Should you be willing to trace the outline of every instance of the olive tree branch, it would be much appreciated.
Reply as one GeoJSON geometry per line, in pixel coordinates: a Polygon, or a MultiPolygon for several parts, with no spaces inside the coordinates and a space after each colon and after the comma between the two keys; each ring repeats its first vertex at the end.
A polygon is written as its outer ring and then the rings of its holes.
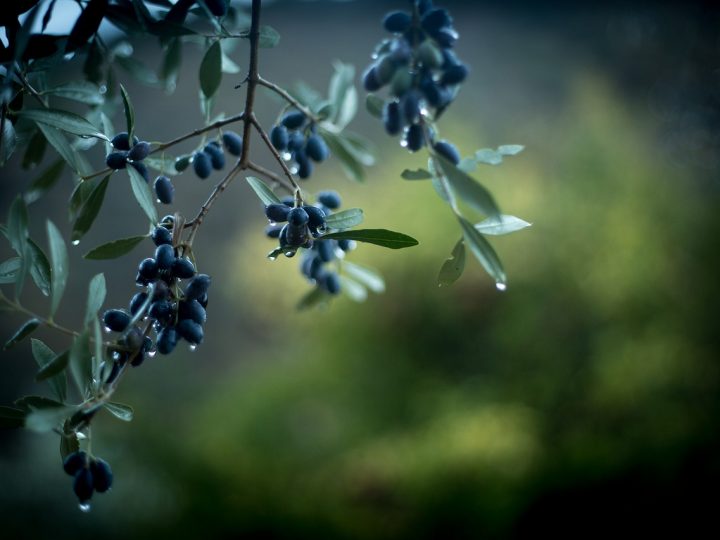
{"type": "Polygon", "coordinates": [[[290,105],[299,110],[307,117],[318,124],[321,120],[307,107],[301,104],[285,90],[272,82],[260,77],[257,83],[274,92],[287,101],[290,105]]]}
{"type": "Polygon", "coordinates": [[[274,184],[278,185],[284,188],[291,193],[295,192],[295,187],[285,179],[278,175],[272,171],[261,166],[251,161],[247,164],[247,169],[254,171],[266,177],[271,180],[274,184]]]}

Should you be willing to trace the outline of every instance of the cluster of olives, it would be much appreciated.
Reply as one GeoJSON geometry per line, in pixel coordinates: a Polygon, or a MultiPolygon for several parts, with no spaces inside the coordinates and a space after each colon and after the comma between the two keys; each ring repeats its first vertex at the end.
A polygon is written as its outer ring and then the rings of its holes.
{"type": "Polygon", "coordinates": [[[129,358],[133,366],[141,365],[147,355],[153,355],[153,345],[160,354],[170,354],[181,338],[186,340],[193,348],[203,342],[209,287],[212,279],[206,274],[197,274],[193,263],[187,258],[178,256],[177,248],[173,247],[171,229],[173,222],[172,216],[166,216],[160,226],[156,227],[151,236],[156,246],[154,257],[145,259],[140,262],[135,282],[146,289],[132,296],[128,310],[112,309],[104,312],[103,321],[107,331],[122,332],[123,336],[118,340],[118,348],[114,353],[113,368],[105,383],[111,382],[129,358]],[[145,335],[137,325],[131,326],[131,322],[144,309],[143,317],[149,318],[157,335],[155,345],[150,337],[145,335]],[[183,291],[179,282],[190,279],[183,291]]]}
{"type": "Polygon", "coordinates": [[[150,154],[150,144],[146,141],[141,141],[135,136],[132,137],[132,145],[128,132],[121,132],[114,136],[111,143],[115,151],[109,153],[106,157],[106,165],[113,170],[125,169],[128,164],[134,167],[146,181],[149,181],[149,172],[146,166],[142,161],[150,154]]]}
{"type": "Polygon", "coordinates": [[[313,162],[320,163],[329,157],[329,149],[324,139],[317,132],[315,123],[309,121],[302,111],[290,111],[283,116],[278,124],[274,125],[270,132],[270,138],[274,147],[287,160],[293,160],[295,171],[299,178],[306,179],[310,177],[313,171],[313,162]]]}
{"type": "Polygon", "coordinates": [[[340,196],[335,191],[323,191],[318,194],[316,205],[308,205],[296,206],[294,198],[288,197],[282,200],[282,204],[273,204],[266,206],[265,213],[271,223],[266,229],[267,237],[279,239],[280,248],[288,258],[293,256],[299,247],[305,248],[300,265],[301,273],[309,280],[323,290],[331,294],[339,294],[341,286],[339,275],[325,265],[338,258],[338,254],[354,249],[356,244],[351,240],[322,239],[322,235],[326,230],[326,217],[341,206],[340,196]],[[277,224],[287,222],[284,226],[277,224]]]}
{"type": "MultiPolygon", "coordinates": [[[[368,92],[375,92],[389,84],[389,98],[383,106],[383,122],[387,133],[393,136],[403,134],[401,145],[414,152],[425,146],[427,140],[433,141],[434,135],[431,129],[425,125],[423,115],[434,109],[433,118],[437,118],[453,100],[460,85],[468,75],[468,68],[458,60],[452,49],[458,37],[452,25],[452,19],[446,9],[433,7],[431,1],[419,0],[413,3],[413,13],[398,11],[387,14],[383,21],[384,28],[395,36],[384,40],[373,55],[374,61],[363,74],[363,85],[368,92]]],[[[456,148],[445,140],[433,144],[436,151],[456,164],[461,159],[456,148]]]]}
{"type": "Polygon", "coordinates": [[[110,466],[107,462],[99,458],[89,456],[85,451],[75,451],[67,456],[63,463],[63,467],[66,473],[74,477],[73,489],[83,509],[89,509],[88,501],[90,500],[94,492],[102,493],[107,491],[112,486],[113,476],[110,466]]]}
{"type": "Polygon", "coordinates": [[[204,180],[210,176],[213,170],[220,170],[224,168],[225,164],[225,157],[223,149],[223,145],[230,154],[236,156],[240,156],[242,152],[243,141],[241,136],[231,131],[227,131],[222,134],[222,144],[217,140],[210,141],[204,148],[193,153],[191,157],[179,158],[176,162],[175,166],[178,171],[183,171],[191,162],[195,173],[199,178],[204,180]]]}

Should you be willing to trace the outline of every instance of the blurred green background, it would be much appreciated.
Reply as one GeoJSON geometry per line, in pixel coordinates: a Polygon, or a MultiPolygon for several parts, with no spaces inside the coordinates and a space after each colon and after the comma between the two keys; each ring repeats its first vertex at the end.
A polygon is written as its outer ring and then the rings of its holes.
{"type": "MultiPolygon", "coordinates": [[[[130,373],[116,396],[136,409],[135,420],[127,425],[105,414],[93,427],[93,451],[111,463],[116,477],[112,493],[95,497],[90,514],[79,513],[69,478],[61,471],[56,438],[24,432],[0,432],[0,513],[4,538],[459,538],[527,537],[542,534],[577,537],[717,533],[717,482],[720,478],[718,327],[720,91],[719,12],[712,4],[597,3],[447,2],[462,38],[455,50],[473,72],[441,124],[442,136],[456,142],[464,156],[481,147],[523,143],[527,150],[498,167],[483,166],[474,174],[495,193],[503,211],[531,221],[534,227],[493,241],[509,273],[509,290],[500,294],[473,259],[461,280],[449,288],[437,288],[436,273],[460,234],[452,216],[427,183],[401,181],[400,170],[423,165],[423,158],[402,151],[363,110],[351,127],[376,142],[379,160],[363,186],[347,181],[334,161],[320,167],[306,189],[338,188],[347,206],[366,209],[366,225],[404,231],[422,244],[402,253],[364,245],[351,258],[385,274],[389,291],[357,305],[342,297],[326,310],[297,313],[293,305],[307,288],[292,260],[268,261],[262,209],[244,181],[235,183],[213,210],[197,237],[199,268],[213,276],[205,343],[196,351],[155,358],[130,373]]],[[[317,2],[270,3],[262,16],[283,35],[279,48],[261,51],[262,75],[287,86],[300,79],[324,90],[335,58],[365,68],[373,45],[382,37],[381,16],[404,2],[317,2]]],[[[144,221],[122,176],[112,182],[98,223],[72,254],[71,282],[58,319],[78,324],[89,278],[102,270],[109,282],[108,307],[124,306],[133,291],[134,266],[152,250],[145,244],[117,263],[80,262],[85,249],[115,237],[143,233],[144,221]]],[[[150,140],[166,140],[201,125],[195,77],[201,50],[187,45],[179,87],[172,96],[128,82],[137,112],[139,133],[150,140]]],[[[2,354],[1,402],[46,390],[35,382],[28,342],[2,354]]],[[[41,239],[46,215],[69,233],[65,207],[72,183],[69,177],[30,209],[34,236],[41,239]]],[[[179,211],[192,214],[212,186],[186,174],[176,182],[179,211]]],[[[1,215],[34,175],[12,168],[3,172],[1,215]]],[[[242,108],[239,76],[226,76],[216,110],[234,114],[242,108]]],[[[280,105],[270,94],[260,94],[258,115],[268,126],[280,105]]],[[[147,65],[159,65],[158,47],[142,40],[137,47],[147,65]]],[[[23,319],[3,312],[0,329],[9,336],[23,319]]],[[[247,45],[241,44],[232,58],[245,69],[247,45]]],[[[29,294],[27,304],[43,312],[43,299],[29,294]]],[[[43,334],[49,344],[62,347],[61,337],[43,334]]],[[[98,166],[103,157],[97,148],[89,153],[98,166]]]]}

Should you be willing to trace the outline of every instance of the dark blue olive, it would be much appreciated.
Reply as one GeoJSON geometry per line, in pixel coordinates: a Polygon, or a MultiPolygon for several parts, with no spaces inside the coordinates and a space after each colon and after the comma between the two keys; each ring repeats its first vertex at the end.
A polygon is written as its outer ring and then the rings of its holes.
{"type": "Polygon", "coordinates": [[[69,475],[74,476],[79,470],[87,465],[88,455],[83,451],[76,451],[67,455],[63,462],[63,467],[65,472],[69,475]]]}
{"type": "Polygon", "coordinates": [[[138,271],[138,282],[148,283],[154,281],[157,277],[158,273],[158,269],[157,260],[150,258],[146,258],[139,264],[138,271]]]}
{"type": "MultiPolygon", "coordinates": [[[[307,243],[308,239],[307,227],[304,225],[293,225],[289,223],[287,226],[286,241],[288,246],[295,247],[302,247],[307,243]]],[[[282,230],[281,233],[282,236],[282,230]]]]}
{"type": "Polygon", "coordinates": [[[172,234],[169,230],[164,227],[156,227],[151,234],[151,237],[156,246],[164,244],[172,244],[172,234]]]}
{"type": "Polygon", "coordinates": [[[440,83],[446,85],[451,85],[458,84],[464,81],[468,74],[468,68],[462,64],[450,66],[444,70],[440,83]]]}
{"type": "Polygon", "coordinates": [[[443,140],[442,141],[436,142],[433,146],[434,150],[439,154],[444,157],[451,162],[456,165],[459,163],[461,158],[459,152],[455,146],[447,141],[443,140]]]}
{"type": "Polygon", "coordinates": [[[364,89],[368,92],[374,92],[380,89],[382,85],[378,76],[377,68],[375,65],[371,65],[371,66],[367,68],[362,77],[362,81],[364,89]]]}
{"type": "Polygon", "coordinates": [[[172,265],[171,272],[174,277],[181,279],[188,279],[194,276],[196,271],[194,265],[190,260],[186,258],[182,258],[178,257],[174,261],[172,265]]]}
{"type": "Polygon", "coordinates": [[[204,151],[210,156],[212,168],[216,170],[221,170],[225,165],[225,157],[221,147],[216,144],[210,143],[204,147],[204,151]]]}
{"type": "Polygon", "coordinates": [[[190,319],[182,319],[178,324],[176,328],[178,335],[190,343],[196,345],[202,343],[204,336],[204,332],[201,325],[190,319]]]}
{"type": "Polygon", "coordinates": [[[156,248],[155,254],[155,258],[159,270],[169,270],[175,260],[175,254],[174,249],[172,245],[166,244],[162,244],[156,248]]]}
{"type": "Polygon", "coordinates": [[[143,163],[139,162],[129,162],[130,165],[142,176],[146,183],[150,181],[150,176],[148,168],[143,163]]]}
{"type": "Polygon", "coordinates": [[[129,304],[129,310],[132,316],[138,313],[139,311],[145,303],[149,295],[145,292],[139,292],[134,295],[131,300],[129,304]]]}
{"type": "Polygon", "coordinates": [[[418,11],[421,16],[425,14],[428,10],[432,9],[433,5],[432,4],[432,0],[417,0],[418,11]]]}
{"type": "Polygon", "coordinates": [[[90,470],[92,474],[94,490],[100,493],[106,492],[112,486],[113,476],[110,466],[107,462],[99,458],[96,458],[90,462],[90,470]]]}
{"type": "Polygon", "coordinates": [[[110,384],[115,381],[120,373],[121,367],[121,362],[115,361],[112,365],[111,371],[110,372],[105,380],[105,384],[110,384]]]}
{"type": "Polygon", "coordinates": [[[316,134],[313,134],[308,137],[305,147],[305,151],[308,157],[316,162],[321,162],[328,158],[329,152],[327,145],[322,137],[316,134]]]}
{"type": "Polygon", "coordinates": [[[287,128],[283,125],[276,125],[271,129],[270,136],[271,142],[275,149],[281,152],[286,150],[288,144],[289,138],[287,128]]]}
{"type": "Polygon", "coordinates": [[[303,112],[297,111],[290,111],[283,116],[280,122],[287,128],[291,130],[297,129],[301,127],[305,122],[306,118],[303,112]]]}
{"type": "Polygon", "coordinates": [[[455,54],[451,49],[442,49],[441,51],[443,58],[442,69],[446,70],[451,67],[462,64],[455,54]]]}
{"type": "Polygon", "coordinates": [[[281,203],[285,205],[290,207],[294,207],[295,203],[295,199],[294,196],[290,195],[291,196],[285,196],[281,198],[281,203]]]}
{"type": "Polygon", "coordinates": [[[172,304],[166,300],[159,300],[152,303],[148,311],[148,316],[158,321],[163,326],[165,326],[171,322],[174,316],[174,309],[172,304]]]}
{"type": "Polygon", "coordinates": [[[322,268],[322,262],[319,257],[315,256],[316,255],[309,250],[304,257],[301,263],[300,267],[301,273],[309,279],[316,279],[316,277],[322,268]]]}
{"type": "Polygon", "coordinates": [[[128,326],[130,322],[130,315],[122,310],[116,309],[106,310],[103,316],[104,325],[112,331],[119,332],[123,332],[128,326]]]}
{"type": "Polygon", "coordinates": [[[425,13],[421,19],[421,27],[427,32],[432,35],[443,27],[447,27],[452,25],[452,19],[446,9],[440,8],[435,8],[425,13]]]}
{"type": "Polygon", "coordinates": [[[335,244],[333,240],[321,240],[316,242],[318,255],[321,260],[326,263],[329,262],[335,258],[335,244]]]}
{"type": "Polygon", "coordinates": [[[280,225],[268,225],[265,229],[265,233],[267,237],[275,239],[279,237],[282,226],[280,225]]]}
{"type": "Polygon", "coordinates": [[[116,170],[122,169],[126,168],[127,164],[127,151],[121,151],[119,152],[112,152],[106,156],[106,165],[110,168],[116,170]]]}
{"type": "Polygon", "coordinates": [[[294,152],[299,151],[303,149],[305,145],[305,138],[300,131],[296,131],[289,134],[288,149],[290,152],[294,152]]]}
{"type": "Polygon", "coordinates": [[[156,178],[154,182],[154,189],[158,200],[163,204],[172,204],[175,190],[171,180],[166,176],[161,175],[156,178]]]}
{"type": "Polygon", "coordinates": [[[194,154],[192,163],[195,174],[201,179],[205,179],[209,177],[212,171],[212,167],[211,158],[209,154],[203,151],[199,151],[194,154]]]}
{"type": "Polygon", "coordinates": [[[287,217],[287,221],[294,226],[303,226],[307,224],[309,220],[309,216],[304,208],[298,207],[290,210],[287,217]]]}
{"type": "Polygon", "coordinates": [[[149,155],[150,151],[150,144],[145,141],[140,141],[132,147],[128,153],[128,159],[134,161],[140,161],[144,159],[149,155]]]}
{"type": "Polygon", "coordinates": [[[323,191],[317,194],[317,201],[321,204],[332,210],[336,210],[340,207],[342,203],[341,198],[336,191],[323,191]]]}
{"type": "Polygon", "coordinates": [[[420,117],[420,93],[415,89],[411,89],[403,98],[402,103],[405,120],[409,125],[418,121],[420,117]]]}
{"type": "Polygon", "coordinates": [[[161,329],[157,336],[156,344],[157,346],[157,351],[161,354],[166,355],[171,353],[174,349],[178,341],[177,330],[173,327],[167,327],[162,329],[161,329]]]}
{"type": "Polygon", "coordinates": [[[303,208],[305,210],[309,217],[308,225],[312,228],[320,228],[325,226],[325,214],[322,209],[314,206],[305,205],[303,208]]]}
{"type": "Polygon", "coordinates": [[[225,147],[227,151],[231,154],[235,156],[240,156],[242,152],[243,140],[241,136],[234,132],[230,131],[225,131],[222,136],[222,140],[225,147]]]}
{"type": "Polygon", "coordinates": [[[178,305],[178,318],[181,320],[188,319],[192,320],[198,324],[203,325],[206,320],[206,311],[197,300],[192,300],[188,301],[181,301],[178,305]]]}
{"type": "Polygon", "coordinates": [[[140,349],[143,343],[143,335],[141,330],[137,326],[133,326],[126,334],[121,341],[125,348],[131,351],[135,351],[140,349]]]}
{"type": "Polygon", "coordinates": [[[211,277],[205,274],[198,274],[189,282],[185,290],[185,300],[199,299],[202,295],[206,293],[211,283],[211,277]]]}
{"type": "Polygon", "coordinates": [[[386,132],[392,136],[398,135],[402,131],[403,124],[400,112],[400,104],[396,101],[390,101],[385,104],[383,110],[383,121],[386,132]]]}
{"type": "Polygon", "coordinates": [[[200,296],[197,300],[204,309],[207,309],[208,301],[208,295],[209,294],[205,293],[200,296]]]}
{"type": "Polygon", "coordinates": [[[224,16],[227,12],[228,6],[227,0],[204,0],[205,4],[210,12],[216,17],[220,17],[224,16]]]}
{"type": "Polygon", "coordinates": [[[297,176],[302,179],[307,179],[312,175],[313,169],[313,164],[308,158],[307,154],[302,151],[297,151],[294,153],[294,157],[298,165],[297,176]]]}
{"type": "Polygon", "coordinates": [[[451,28],[442,28],[436,32],[433,37],[438,44],[439,45],[444,48],[452,48],[457,40],[458,36],[457,32],[451,28]]]}
{"type": "Polygon", "coordinates": [[[422,148],[425,144],[425,140],[423,130],[421,124],[412,124],[407,130],[405,134],[405,138],[406,148],[411,151],[415,152],[422,148]]]}
{"type": "Polygon", "coordinates": [[[340,239],[338,242],[338,247],[342,250],[346,252],[351,250],[355,248],[356,243],[352,240],[346,239],[340,239]]]}
{"type": "Polygon", "coordinates": [[[403,65],[408,63],[412,56],[412,49],[405,39],[400,38],[393,41],[390,49],[389,56],[395,65],[403,65]]]}
{"type": "Polygon", "coordinates": [[[274,222],[279,223],[287,221],[287,216],[290,211],[290,207],[286,206],[285,204],[279,203],[273,203],[265,207],[265,215],[269,220],[274,222]]]}
{"type": "Polygon", "coordinates": [[[329,293],[334,295],[339,293],[341,288],[340,281],[338,274],[334,272],[327,272],[322,278],[321,282],[321,286],[329,293]]]}
{"type": "Polygon", "coordinates": [[[170,295],[170,290],[168,285],[163,281],[157,281],[154,285],[152,293],[152,300],[154,301],[167,299],[170,295]]]}
{"type": "Polygon", "coordinates": [[[388,32],[395,33],[401,33],[406,31],[410,27],[412,20],[410,14],[400,11],[396,11],[387,14],[383,20],[383,26],[388,32]]]}
{"type": "Polygon", "coordinates": [[[88,501],[92,496],[94,490],[92,473],[89,468],[81,468],[75,475],[73,486],[74,491],[81,503],[88,501]]]}
{"type": "MultiPolygon", "coordinates": [[[[111,141],[112,146],[116,149],[126,151],[130,150],[130,146],[129,135],[127,132],[122,132],[115,135],[111,141]]],[[[133,145],[137,144],[140,140],[135,136],[133,136],[133,145]]]]}

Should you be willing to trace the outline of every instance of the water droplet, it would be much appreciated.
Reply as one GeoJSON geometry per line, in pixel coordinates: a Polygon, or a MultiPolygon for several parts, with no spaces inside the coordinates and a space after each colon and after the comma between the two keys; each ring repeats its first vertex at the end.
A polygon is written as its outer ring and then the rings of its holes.
{"type": "Polygon", "coordinates": [[[147,350],[146,355],[151,358],[152,358],[156,356],[157,352],[155,349],[152,349],[148,351],[147,350]]]}
{"type": "Polygon", "coordinates": [[[288,152],[283,152],[282,155],[283,160],[287,161],[291,159],[292,155],[288,152]]]}
{"type": "Polygon", "coordinates": [[[197,345],[195,344],[190,344],[188,348],[188,349],[190,352],[194,352],[197,348],[197,345]]]}
{"type": "Polygon", "coordinates": [[[77,239],[71,242],[73,246],[75,246],[79,245],[80,241],[81,240],[77,239]]]}
{"type": "Polygon", "coordinates": [[[272,220],[270,220],[269,223],[269,225],[274,227],[274,226],[278,225],[276,224],[278,223],[272,220]]]}
{"type": "Polygon", "coordinates": [[[81,512],[87,513],[91,510],[91,506],[90,503],[86,502],[82,502],[81,504],[80,502],[78,506],[81,512]]]}
{"type": "Polygon", "coordinates": [[[408,144],[406,140],[403,137],[400,142],[401,147],[406,148],[408,144]]]}
{"type": "Polygon", "coordinates": [[[77,438],[80,440],[84,440],[88,437],[82,432],[77,432],[77,438]]]}
{"type": "Polygon", "coordinates": [[[112,358],[115,360],[119,360],[121,355],[120,354],[118,351],[114,351],[112,355],[112,358]]]}
{"type": "Polygon", "coordinates": [[[273,256],[275,255],[271,256],[268,256],[268,259],[272,261],[275,261],[277,258],[277,256],[273,256]]]}
{"type": "Polygon", "coordinates": [[[296,252],[294,251],[286,251],[284,254],[287,258],[291,258],[295,256],[296,252]]]}
{"type": "Polygon", "coordinates": [[[161,204],[161,200],[158,198],[157,197],[155,201],[157,204],[161,204]]]}
{"type": "Polygon", "coordinates": [[[102,85],[99,87],[99,91],[101,94],[105,94],[107,91],[107,87],[106,85],[102,85]]]}
{"type": "Polygon", "coordinates": [[[112,331],[110,327],[106,326],[104,326],[103,329],[105,333],[110,333],[112,331]]]}
{"type": "Polygon", "coordinates": [[[505,291],[507,289],[507,285],[506,284],[501,282],[497,282],[496,285],[497,290],[501,291],[505,291]]]}

